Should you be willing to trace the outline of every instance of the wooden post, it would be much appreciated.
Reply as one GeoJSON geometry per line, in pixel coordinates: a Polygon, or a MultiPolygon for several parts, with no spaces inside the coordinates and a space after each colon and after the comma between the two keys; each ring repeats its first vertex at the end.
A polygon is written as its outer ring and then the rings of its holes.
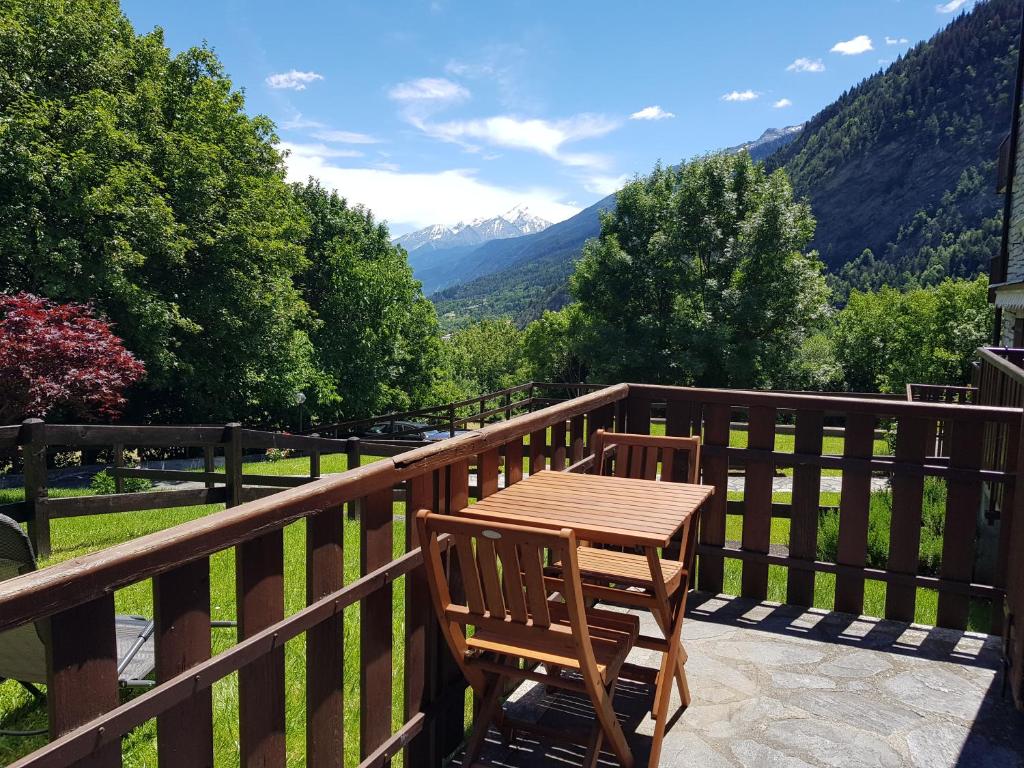
{"type": "MultiPolygon", "coordinates": [[[[318,479],[321,475],[320,449],[314,447],[310,452],[310,479],[318,479]]],[[[320,437],[315,432],[311,437],[320,437]]]]}
{"type": "MultiPolygon", "coordinates": [[[[47,700],[51,740],[72,730],[118,706],[117,653],[114,624],[114,595],[110,594],[89,602],[73,606],[51,617],[48,622],[47,663],[47,700]]],[[[74,765],[84,768],[119,768],[121,764],[120,742],[114,742],[99,749],[74,765]]]]}
{"type": "MultiPolygon", "coordinates": [[[[791,514],[790,556],[812,562],[817,559],[817,531],[820,503],[820,488],[821,468],[813,465],[799,465],[794,468],[791,514]]],[[[797,412],[795,430],[795,453],[820,456],[823,448],[824,415],[822,411],[801,411],[797,412]]],[[[813,571],[789,568],[787,572],[787,603],[809,607],[813,604],[815,576],[813,571]]]]}
{"type": "Polygon", "coordinates": [[[486,396],[482,396],[479,401],[479,425],[481,429],[485,426],[485,418],[484,414],[487,410],[486,405],[487,400],[486,396]]]}
{"type": "Polygon", "coordinates": [[[234,422],[226,425],[224,434],[225,472],[227,495],[226,506],[230,507],[240,505],[243,501],[243,475],[242,460],[243,456],[241,424],[234,422]]]}
{"type": "MultiPolygon", "coordinates": [[[[306,765],[310,768],[342,768],[344,755],[344,613],[339,611],[306,633],[306,765]]],[[[306,529],[306,590],[307,604],[311,604],[342,587],[344,578],[344,511],[340,508],[328,508],[307,518],[306,529]]],[[[319,473],[318,461],[315,470],[319,473]]]]}
{"type": "Polygon", "coordinates": [[[51,552],[51,540],[49,515],[46,506],[47,492],[47,453],[45,431],[45,423],[40,419],[31,418],[24,421],[21,434],[24,469],[25,499],[28,515],[28,532],[37,557],[45,559],[49,557],[51,552]]]}
{"type": "Polygon", "coordinates": [[[112,461],[115,470],[114,474],[115,492],[119,494],[124,492],[124,479],[117,470],[123,468],[123,459],[124,445],[116,442],[112,447],[113,454],[112,461]]]}
{"type": "Polygon", "coordinates": [[[449,405],[449,429],[450,437],[454,437],[456,429],[456,410],[454,405],[449,405]]]}
{"type": "MultiPolygon", "coordinates": [[[[204,446],[203,450],[204,454],[204,472],[209,474],[214,472],[216,468],[214,454],[214,446],[204,446]]],[[[215,481],[209,480],[206,483],[206,487],[210,489],[215,488],[215,481]]]]}
{"type": "MultiPolygon", "coordinates": [[[[440,654],[449,653],[431,607],[431,599],[425,568],[420,566],[408,575],[406,585],[405,720],[431,707],[440,693],[440,654]]],[[[441,764],[446,756],[441,751],[439,718],[430,718],[422,730],[405,749],[405,765],[411,768],[433,768],[441,764]]],[[[413,519],[419,509],[434,509],[437,504],[433,473],[428,473],[408,480],[406,506],[406,532],[407,548],[411,550],[419,546],[418,536],[413,519]]]]}
{"type": "MultiPolygon", "coordinates": [[[[863,568],[867,561],[868,526],[871,490],[871,474],[868,468],[851,467],[843,470],[842,481],[837,559],[838,564],[863,568]]],[[[870,414],[851,413],[846,416],[844,435],[844,457],[852,459],[871,459],[873,452],[875,417],[870,414]]],[[[837,611],[861,615],[864,607],[864,576],[840,572],[836,578],[835,607],[837,611]]]]}
{"type": "MultiPolygon", "coordinates": [[[[346,442],[347,470],[361,466],[361,443],[359,438],[355,437],[349,437],[346,442]]],[[[347,514],[350,519],[354,519],[357,517],[359,508],[359,501],[354,499],[348,503],[347,514]]]]}
{"type": "MultiPolygon", "coordinates": [[[[273,649],[255,661],[243,666],[238,673],[240,763],[243,768],[284,768],[286,762],[285,745],[285,660],[283,643],[275,643],[273,649]]],[[[238,609],[238,639],[246,639],[280,620],[284,617],[283,531],[279,529],[236,546],[236,602],[238,609]]]]}
{"type": "MultiPolygon", "coordinates": [[[[744,514],[742,532],[742,548],[747,551],[765,554],[769,552],[772,508],[772,481],[774,474],[774,464],[772,460],[752,459],[747,461],[744,494],[744,514]]],[[[749,408],[749,447],[766,451],[774,451],[776,410],[770,407],[758,406],[749,408]]],[[[768,564],[746,561],[742,565],[741,596],[764,600],[767,596],[768,578],[768,564]]]]}
{"type": "MultiPolygon", "coordinates": [[[[391,736],[392,691],[393,683],[392,654],[393,637],[392,620],[392,584],[380,586],[360,602],[360,758],[365,759],[391,736]]],[[[363,512],[360,528],[360,574],[364,575],[389,562],[393,556],[393,492],[390,487],[367,496],[363,501],[363,512]]]]}
{"type": "MultiPolygon", "coordinates": [[[[702,457],[702,483],[712,485],[719,489],[728,489],[728,457],[725,450],[729,443],[731,410],[728,405],[715,404],[704,407],[705,423],[705,445],[718,447],[721,451],[702,457]]],[[[727,515],[727,493],[717,491],[708,502],[702,514],[699,531],[699,540],[702,545],[723,548],[725,543],[727,515]]],[[[716,595],[722,591],[724,575],[724,561],[722,556],[701,554],[698,572],[698,589],[716,595]]]]}
{"type": "MultiPolygon", "coordinates": [[[[892,516],[887,571],[916,575],[918,570],[921,529],[924,475],[894,474],[892,481],[892,516]]],[[[916,417],[900,417],[897,422],[897,434],[894,459],[898,462],[919,465],[924,464],[929,439],[927,419],[916,417]]],[[[916,585],[889,583],[886,589],[885,618],[909,622],[915,621],[916,585]]]]}
{"type": "MultiPolygon", "coordinates": [[[[163,683],[199,663],[211,657],[210,589],[209,558],[201,558],[153,578],[156,674],[158,683],[163,683]]],[[[193,693],[187,700],[157,715],[158,768],[213,768],[213,725],[212,690],[208,687],[193,693]]]]}
{"type": "Polygon", "coordinates": [[[506,421],[512,419],[511,393],[506,392],[504,396],[504,417],[506,421]]]}

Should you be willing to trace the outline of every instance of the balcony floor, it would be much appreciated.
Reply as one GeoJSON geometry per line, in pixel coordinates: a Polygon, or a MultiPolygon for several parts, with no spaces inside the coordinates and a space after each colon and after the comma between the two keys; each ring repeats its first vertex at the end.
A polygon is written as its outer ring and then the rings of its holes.
{"type": "MultiPolygon", "coordinates": [[[[743,600],[692,595],[684,635],[689,656],[687,667],[694,702],[673,721],[663,747],[661,765],[712,768],[731,766],[777,766],[783,768],[814,766],[902,766],[998,768],[1024,765],[1024,718],[1001,693],[1000,638],[743,600]]],[[[496,739],[488,743],[481,764],[521,768],[581,764],[582,749],[540,745],[524,734],[505,748],[496,739]]],[[[541,686],[524,684],[508,703],[517,718],[579,727],[589,708],[565,693],[548,697],[541,686]]],[[[640,767],[646,764],[653,724],[647,712],[649,689],[624,683],[614,701],[640,767]]],[[[655,667],[658,654],[636,650],[630,661],[655,667]]],[[[601,765],[617,765],[610,755],[603,755],[601,765]]]]}

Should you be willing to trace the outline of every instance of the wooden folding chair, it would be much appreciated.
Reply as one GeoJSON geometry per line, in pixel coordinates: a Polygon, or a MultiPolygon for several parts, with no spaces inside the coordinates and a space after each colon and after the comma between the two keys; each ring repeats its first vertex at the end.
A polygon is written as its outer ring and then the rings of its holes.
{"type": "Polygon", "coordinates": [[[622,765],[629,768],[635,763],[611,703],[620,671],[640,632],[637,617],[617,612],[585,609],[577,560],[577,544],[573,531],[496,524],[421,510],[416,519],[435,610],[447,643],[479,702],[473,733],[467,743],[463,766],[471,766],[478,758],[490,725],[494,723],[507,739],[511,730],[538,731],[550,738],[559,734],[513,720],[502,711],[501,698],[507,683],[528,679],[587,695],[593,705],[597,724],[582,738],[564,738],[587,746],[585,766],[595,766],[605,738],[622,765]],[[451,564],[457,563],[465,600],[454,600],[441,553],[441,537],[451,536],[451,564]],[[544,577],[543,563],[548,552],[565,564],[557,581],[544,577]],[[537,671],[538,665],[573,670],[578,676],[563,677],[537,671]],[[554,585],[565,602],[548,598],[554,585]],[[464,630],[468,625],[474,629],[468,638],[464,630]]]}
{"type": "MultiPolygon", "coordinates": [[[[578,549],[577,561],[583,580],[583,593],[588,598],[645,609],[651,611],[665,639],[646,636],[638,637],[637,646],[662,651],[665,657],[656,687],[655,704],[651,712],[658,724],[655,733],[654,755],[658,752],[669,705],[670,675],[675,678],[683,708],[689,706],[691,697],[685,672],[686,653],[680,640],[683,615],[695,553],[697,521],[694,515],[685,523],[674,546],[660,554],[652,547],[639,554],[583,546],[578,549]]],[[[593,473],[640,479],[695,483],[699,482],[700,437],[667,437],[622,433],[606,433],[599,429],[592,440],[595,459],[593,473]]]]}

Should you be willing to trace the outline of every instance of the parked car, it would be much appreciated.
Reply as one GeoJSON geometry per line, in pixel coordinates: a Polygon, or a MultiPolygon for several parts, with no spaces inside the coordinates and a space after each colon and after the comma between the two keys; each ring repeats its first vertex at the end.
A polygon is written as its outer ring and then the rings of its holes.
{"type": "Polygon", "coordinates": [[[389,421],[376,424],[360,436],[370,440],[376,439],[381,440],[398,440],[421,441],[426,440],[426,433],[433,430],[432,425],[424,423],[408,421],[389,421]]]}

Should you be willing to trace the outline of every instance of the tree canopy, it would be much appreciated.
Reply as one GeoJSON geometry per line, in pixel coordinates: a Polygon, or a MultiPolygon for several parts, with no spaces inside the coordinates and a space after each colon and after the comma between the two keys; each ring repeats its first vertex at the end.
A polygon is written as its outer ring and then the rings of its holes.
{"type": "Polygon", "coordinates": [[[795,352],[827,311],[827,292],[817,255],[803,252],[814,232],[814,221],[807,205],[795,201],[785,172],[767,173],[745,153],[709,156],[672,168],[656,167],[652,173],[629,184],[618,194],[615,211],[604,214],[600,239],[589,241],[570,285],[583,319],[581,353],[596,380],[626,380],[721,386],[779,386],[790,378],[795,352]]]}
{"type": "Polygon", "coordinates": [[[284,422],[299,390],[327,417],[407,404],[422,395],[437,355],[436,320],[398,250],[390,247],[386,229],[315,184],[290,187],[271,120],[245,113],[245,102],[211,49],[200,45],[173,56],[160,30],[138,36],[114,0],[8,0],[0,13],[0,186],[0,294],[27,291],[59,301],[89,302],[114,322],[128,349],[145,362],[148,375],[129,405],[129,416],[166,421],[225,421],[284,422]]]}

